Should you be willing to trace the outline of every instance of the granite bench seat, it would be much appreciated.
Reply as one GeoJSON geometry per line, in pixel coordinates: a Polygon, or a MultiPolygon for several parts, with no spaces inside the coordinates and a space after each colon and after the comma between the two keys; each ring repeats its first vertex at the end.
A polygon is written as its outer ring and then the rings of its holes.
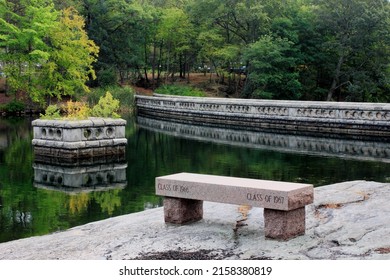
{"type": "Polygon", "coordinates": [[[232,177],[187,173],[179,173],[165,176],[157,177],[155,186],[157,195],[164,196],[164,217],[166,223],[183,224],[197,221],[203,219],[203,201],[208,201],[232,204],[245,205],[264,208],[265,237],[280,240],[287,240],[305,234],[305,206],[313,202],[313,186],[309,184],[303,184],[232,177]]]}

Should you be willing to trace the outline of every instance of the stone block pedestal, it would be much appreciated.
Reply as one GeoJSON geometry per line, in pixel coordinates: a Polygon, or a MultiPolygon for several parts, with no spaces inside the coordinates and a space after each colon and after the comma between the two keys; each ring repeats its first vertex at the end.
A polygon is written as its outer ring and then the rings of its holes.
{"type": "Polygon", "coordinates": [[[276,210],[264,208],[265,237],[268,238],[282,240],[286,240],[291,239],[300,235],[305,235],[305,206],[300,208],[288,211],[276,210]]]}
{"type": "Polygon", "coordinates": [[[197,200],[168,197],[164,197],[164,218],[166,223],[183,224],[198,221],[203,218],[203,201],[197,200]]]}
{"type": "Polygon", "coordinates": [[[43,157],[58,158],[67,161],[82,159],[124,155],[127,142],[125,135],[126,120],[121,119],[101,118],[90,118],[85,120],[51,120],[37,119],[32,122],[34,137],[32,141],[35,155],[43,157]]]}

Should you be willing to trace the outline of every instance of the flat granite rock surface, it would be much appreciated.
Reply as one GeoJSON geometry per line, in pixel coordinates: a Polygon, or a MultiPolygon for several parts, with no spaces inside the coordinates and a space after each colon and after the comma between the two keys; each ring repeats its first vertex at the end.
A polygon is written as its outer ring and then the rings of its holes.
{"type": "Polygon", "coordinates": [[[15,259],[39,259],[43,260],[56,259],[86,260],[107,259],[125,260],[130,259],[281,259],[349,259],[390,259],[390,184],[364,181],[355,181],[314,188],[314,204],[306,206],[306,234],[288,241],[277,241],[264,238],[264,228],[263,209],[244,206],[204,202],[204,219],[195,223],[181,226],[164,224],[163,208],[158,208],[99,221],[44,236],[27,238],[0,244],[0,259],[10,260],[15,259]]]}

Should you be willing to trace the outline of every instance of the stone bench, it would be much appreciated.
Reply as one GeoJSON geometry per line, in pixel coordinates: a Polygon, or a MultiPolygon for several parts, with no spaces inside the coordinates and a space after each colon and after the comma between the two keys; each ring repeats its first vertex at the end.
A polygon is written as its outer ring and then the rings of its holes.
{"type": "Polygon", "coordinates": [[[155,186],[157,195],[164,196],[164,217],[166,223],[183,224],[197,221],[203,219],[203,200],[208,201],[232,204],[245,205],[264,208],[265,237],[280,240],[287,240],[305,234],[305,205],[313,203],[313,186],[309,184],[302,184],[231,177],[186,173],[180,173],[165,176],[157,177],[155,186]]]}

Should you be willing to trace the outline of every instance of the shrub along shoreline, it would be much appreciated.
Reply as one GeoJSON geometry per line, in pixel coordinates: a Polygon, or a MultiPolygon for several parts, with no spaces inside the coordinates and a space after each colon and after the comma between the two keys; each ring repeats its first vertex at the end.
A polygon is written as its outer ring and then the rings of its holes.
{"type": "MultiPolygon", "coordinates": [[[[87,106],[91,108],[98,104],[99,100],[108,92],[112,93],[112,98],[119,101],[119,106],[116,110],[117,114],[128,115],[133,114],[135,106],[134,103],[134,98],[135,92],[133,88],[129,87],[110,86],[112,87],[97,88],[91,89],[91,93],[80,95],[75,95],[70,99],[65,96],[62,100],[51,100],[47,102],[49,105],[61,107],[65,106],[68,101],[84,103],[87,106]]],[[[0,100],[0,116],[6,117],[15,116],[33,116],[43,114],[47,107],[33,102],[25,95],[12,96],[4,96],[0,100]]]]}

